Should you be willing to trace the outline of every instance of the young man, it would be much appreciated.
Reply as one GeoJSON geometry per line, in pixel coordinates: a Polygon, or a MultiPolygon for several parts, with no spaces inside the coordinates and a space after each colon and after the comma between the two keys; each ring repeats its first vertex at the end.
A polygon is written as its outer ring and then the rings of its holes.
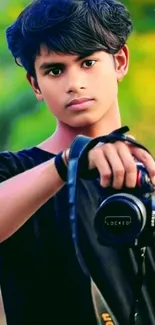
{"type": "MultiPolygon", "coordinates": [[[[27,77],[38,100],[44,100],[51,112],[57,118],[57,128],[54,134],[36,147],[26,149],[16,153],[2,152],[0,156],[0,200],[1,204],[0,223],[1,258],[1,285],[5,311],[8,325],[24,325],[63,324],[97,324],[91,296],[90,279],[83,272],[77,260],[71,237],[68,213],[68,191],[60,175],[60,170],[54,159],[62,152],[62,159],[67,166],[70,145],[77,134],[82,134],[93,138],[107,134],[121,126],[121,121],[117,95],[119,82],[128,72],[129,55],[126,41],[132,29],[131,17],[124,5],[113,0],[38,0],[29,5],[7,31],[8,46],[17,63],[23,66],[27,72],[27,77]]],[[[106,305],[112,314],[104,318],[106,324],[129,324],[130,314],[134,300],[137,263],[133,251],[127,249],[124,251],[113,248],[103,247],[97,242],[93,226],[93,219],[101,194],[111,184],[116,189],[120,189],[124,185],[133,189],[136,184],[137,172],[135,158],[142,162],[148,171],[153,184],[155,184],[155,164],[153,159],[146,151],[129,144],[118,141],[112,144],[99,145],[88,153],[89,169],[96,167],[99,171],[101,188],[96,180],[80,180],[79,191],[78,213],[80,225],[80,239],[82,252],[94,280],[101,292],[106,305]]],[[[155,295],[148,277],[138,307],[137,324],[154,324],[155,314],[153,314],[155,295]]],[[[147,258],[150,274],[154,275],[153,250],[147,250],[147,258]]]]}

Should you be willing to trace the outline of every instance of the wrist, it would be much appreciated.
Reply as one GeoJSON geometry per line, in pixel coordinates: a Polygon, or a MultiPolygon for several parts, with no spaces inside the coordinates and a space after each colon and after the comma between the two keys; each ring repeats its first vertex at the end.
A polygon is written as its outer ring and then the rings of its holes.
{"type": "Polygon", "coordinates": [[[68,163],[67,159],[67,155],[64,150],[63,152],[58,153],[55,157],[54,161],[56,169],[61,179],[66,182],[67,180],[67,163],[68,163]]]}
{"type": "Polygon", "coordinates": [[[68,164],[69,156],[70,149],[67,149],[63,151],[62,154],[62,158],[64,163],[67,168],[68,164]]]}

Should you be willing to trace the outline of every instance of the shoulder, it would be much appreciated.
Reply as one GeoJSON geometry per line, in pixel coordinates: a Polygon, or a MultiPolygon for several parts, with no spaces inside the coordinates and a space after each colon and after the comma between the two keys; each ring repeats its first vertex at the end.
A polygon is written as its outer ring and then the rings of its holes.
{"type": "Polygon", "coordinates": [[[4,151],[0,152],[0,182],[1,182],[7,179],[25,171],[36,166],[53,157],[53,154],[51,154],[42,150],[41,150],[36,147],[33,147],[29,149],[24,149],[16,152],[6,151],[4,151]]]}

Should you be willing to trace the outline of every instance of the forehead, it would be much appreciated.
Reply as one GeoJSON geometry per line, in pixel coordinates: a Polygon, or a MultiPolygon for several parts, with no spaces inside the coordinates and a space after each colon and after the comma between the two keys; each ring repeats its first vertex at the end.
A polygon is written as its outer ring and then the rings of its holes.
{"type": "Polygon", "coordinates": [[[77,54],[72,54],[59,52],[55,52],[51,50],[45,46],[41,46],[39,55],[36,56],[35,63],[35,67],[37,67],[45,63],[51,62],[56,63],[70,64],[74,63],[89,57],[91,56],[95,57],[94,56],[99,59],[102,59],[109,55],[109,54],[103,51],[97,51],[92,53],[88,55],[86,54],[82,56],[80,56],[77,54]]]}
{"type": "Polygon", "coordinates": [[[45,46],[41,46],[40,52],[39,55],[36,56],[35,62],[36,64],[48,61],[50,60],[55,61],[62,61],[67,62],[68,60],[71,61],[71,60],[75,61],[77,60],[79,56],[75,54],[68,54],[60,52],[54,52],[45,46]]]}

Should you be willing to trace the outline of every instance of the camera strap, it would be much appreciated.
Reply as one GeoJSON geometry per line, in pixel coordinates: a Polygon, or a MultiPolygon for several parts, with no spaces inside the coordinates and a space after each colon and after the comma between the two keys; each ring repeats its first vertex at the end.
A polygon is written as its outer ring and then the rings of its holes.
{"type": "Polygon", "coordinates": [[[78,244],[77,227],[77,213],[76,208],[77,190],[78,180],[79,178],[88,179],[94,179],[99,177],[99,174],[96,168],[89,170],[88,161],[88,152],[98,144],[101,143],[105,144],[106,143],[113,143],[117,141],[121,141],[130,143],[149,152],[145,147],[133,139],[129,137],[124,135],[124,133],[129,131],[129,127],[125,126],[114,131],[108,135],[98,137],[93,139],[89,137],[78,135],[74,140],[71,146],[70,151],[68,165],[68,169],[67,182],[69,198],[69,215],[72,235],[72,239],[74,244],[74,246],[78,260],[85,273],[89,273],[86,267],[80,252],[78,244]]]}
{"type": "MultiPolygon", "coordinates": [[[[92,290],[92,295],[94,304],[94,308],[97,316],[98,324],[106,324],[106,321],[113,325],[119,325],[109,308],[106,304],[102,295],[93,280],[86,265],[80,250],[78,242],[77,219],[77,207],[76,209],[78,180],[79,178],[88,179],[94,179],[99,177],[99,172],[95,169],[89,170],[88,161],[88,152],[98,144],[113,143],[117,141],[121,141],[130,143],[149,152],[145,147],[133,139],[123,134],[130,130],[126,125],[114,131],[108,135],[98,137],[93,139],[89,137],[78,135],[74,140],[71,146],[70,151],[68,166],[67,184],[68,188],[69,204],[69,217],[71,229],[72,238],[76,255],[79,263],[85,274],[90,277],[92,290]]],[[[133,312],[134,315],[134,309],[133,312]]]]}

